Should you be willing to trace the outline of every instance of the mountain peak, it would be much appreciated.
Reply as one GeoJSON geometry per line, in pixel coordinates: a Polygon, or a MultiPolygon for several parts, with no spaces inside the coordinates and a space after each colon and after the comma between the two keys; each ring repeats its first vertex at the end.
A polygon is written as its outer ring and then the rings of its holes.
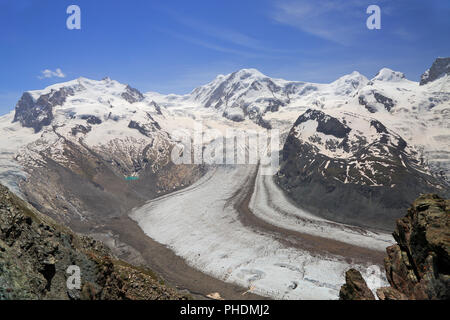
{"type": "Polygon", "coordinates": [[[404,73],[392,70],[393,69],[386,68],[382,68],[376,75],[372,80],[373,81],[389,81],[393,82],[403,80],[401,79],[406,79],[404,73]]]}
{"type": "Polygon", "coordinates": [[[342,76],[330,84],[334,91],[338,95],[351,95],[356,91],[360,89],[365,85],[366,85],[369,80],[363,75],[357,71],[353,71],[352,73],[342,76]]]}
{"type": "Polygon", "coordinates": [[[334,81],[334,83],[339,82],[353,80],[355,80],[363,82],[367,82],[368,80],[364,75],[357,71],[354,71],[349,74],[344,75],[334,81]]]}
{"type": "Polygon", "coordinates": [[[450,57],[442,58],[444,57],[440,57],[435,60],[430,69],[427,70],[421,77],[420,85],[424,85],[430,82],[432,82],[445,75],[450,75],[450,57]]]}
{"type": "Polygon", "coordinates": [[[244,68],[230,74],[230,76],[235,76],[239,77],[240,80],[243,80],[249,78],[262,77],[266,77],[265,75],[258,70],[253,68],[244,68]]]}

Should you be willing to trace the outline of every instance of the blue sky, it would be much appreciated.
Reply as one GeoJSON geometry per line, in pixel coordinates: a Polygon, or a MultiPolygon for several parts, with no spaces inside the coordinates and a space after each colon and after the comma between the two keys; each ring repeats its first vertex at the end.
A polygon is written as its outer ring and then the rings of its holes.
{"type": "Polygon", "coordinates": [[[81,76],[97,79],[107,76],[124,83],[128,83],[142,91],[155,91],[163,93],[189,93],[193,88],[211,81],[218,74],[226,74],[242,68],[256,68],[268,76],[315,82],[329,82],[356,69],[370,78],[383,66],[404,72],[409,79],[416,81],[438,56],[450,56],[450,0],[342,0],[195,0],[190,1],[106,0],[0,0],[0,115],[12,110],[23,91],[43,88],[53,83],[70,80],[81,76]],[[81,30],[67,30],[66,25],[66,7],[76,3],[81,9],[81,30]],[[381,7],[381,30],[366,29],[367,8],[372,3],[381,7]]]}

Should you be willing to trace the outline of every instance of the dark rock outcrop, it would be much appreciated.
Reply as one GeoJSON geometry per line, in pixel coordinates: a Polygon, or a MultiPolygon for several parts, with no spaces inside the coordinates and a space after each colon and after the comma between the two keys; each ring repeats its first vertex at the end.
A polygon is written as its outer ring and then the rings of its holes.
{"type": "MultiPolygon", "coordinates": [[[[391,287],[382,287],[377,290],[377,296],[382,300],[450,300],[450,200],[445,200],[433,194],[427,194],[419,197],[408,211],[407,215],[397,221],[397,226],[393,234],[397,244],[387,248],[387,256],[385,260],[386,275],[391,287]]],[[[352,293],[349,288],[361,288],[365,285],[358,276],[346,277],[347,282],[341,289],[341,298],[350,300],[358,299],[358,295],[352,293]]],[[[347,272],[353,274],[352,269],[347,272]]]]}
{"type": "Polygon", "coordinates": [[[45,126],[50,125],[53,118],[53,107],[63,105],[67,97],[74,94],[74,90],[71,88],[66,88],[64,87],[58,90],[52,90],[47,94],[42,95],[35,101],[29,92],[25,92],[15,107],[15,113],[13,122],[19,121],[23,127],[33,128],[36,134],[38,132],[45,126]]]}
{"type": "Polygon", "coordinates": [[[85,134],[91,131],[91,126],[75,125],[71,130],[71,134],[75,136],[76,135],[79,133],[85,134]]]}
{"type": "Polygon", "coordinates": [[[377,92],[374,92],[374,96],[377,102],[383,104],[386,110],[389,111],[395,106],[395,105],[394,101],[390,98],[386,97],[381,94],[377,92]]]}
{"type": "Polygon", "coordinates": [[[332,135],[338,138],[344,138],[351,130],[349,127],[342,123],[337,119],[333,117],[327,115],[323,112],[318,110],[309,109],[298,118],[294,124],[294,128],[300,124],[309,120],[315,120],[318,122],[317,131],[323,133],[327,135],[332,135]]]}
{"type": "MultiPolygon", "coordinates": [[[[388,256],[385,260],[387,278],[393,289],[397,290],[411,299],[450,299],[450,201],[442,199],[435,195],[423,195],[417,199],[409,210],[407,216],[397,221],[397,227],[393,234],[397,244],[387,248],[388,256]]],[[[384,294],[383,287],[379,293],[384,294]]]]}
{"type": "Polygon", "coordinates": [[[97,124],[101,124],[102,122],[102,120],[96,116],[92,115],[82,115],[81,118],[82,120],[86,120],[87,123],[95,125],[97,124]]]}
{"type": "MultiPolygon", "coordinates": [[[[370,95],[372,95],[376,102],[382,104],[387,111],[391,111],[391,110],[395,105],[395,101],[392,99],[383,95],[378,92],[374,91],[370,91],[370,95]]],[[[378,112],[377,106],[367,101],[367,97],[365,95],[361,94],[358,98],[359,104],[364,106],[369,112],[374,113],[378,112]]]]}
{"type": "Polygon", "coordinates": [[[155,102],[153,101],[149,104],[154,107],[157,113],[157,114],[162,115],[163,115],[162,110],[161,112],[161,107],[155,102]]]}
{"type": "Polygon", "coordinates": [[[368,111],[372,113],[376,113],[377,111],[376,107],[371,104],[370,105],[364,96],[359,96],[358,98],[359,104],[364,106],[368,111]]]}
{"type": "Polygon", "coordinates": [[[156,130],[160,130],[161,128],[158,123],[150,116],[152,115],[147,114],[148,118],[149,117],[152,122],[143,124],[137,121],[131,120],[128,125],[128,128],[135,129],[139,131],[142,134],[149,137],[152,137],[152,132],[155,132],[156,130]]]}
{"type": "Polygon", "coordinates": [[[346,283],[342,286],[339,294],[340,300],[374,300],[375,298],[373,294],[367,285],[360,272],[354,269],[349,269],[346,273],[346,283]]]}
{"type": "Polygon", "coordinates": [[[138,299],[182,299],[187,298],[179,294],[175,290],[162,285],[159,278],[148,269],[135,267],[113,257],[108,249],[101,243],[89,237],[79,235],[74,233],[69,229],[58,224],[48,217],[43,215],[0,185],[0,300],[9,299],[138,299]],[[66,273],[69,266],[77,265],[81,272],[81,289],[67,287],[67,277],[71,275],[66,273]]]}
{"type": "Polygon", "coordinates": [[[143,94],[139,91],[138,90],[127,85],[124,92],[121,95],[121,97],[128,101],[129,103],[133,103],[142,101],[145,98],[143,94]]]}
{"type": "Polygon", "coordinates": [[[447,58],[437,58],[432,65],[430,69],[425,72],[421,77],[420,85],[424,85],[435,80],[436,80],[445,74],[450,75],[450,57],[445,57],[447,58]]]}

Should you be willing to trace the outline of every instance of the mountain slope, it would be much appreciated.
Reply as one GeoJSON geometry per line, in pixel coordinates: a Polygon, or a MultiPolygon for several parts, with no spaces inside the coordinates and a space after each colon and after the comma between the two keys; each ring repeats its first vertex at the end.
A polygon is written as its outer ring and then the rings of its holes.
{"type": "Polygon", "coordinates": [[[379,121],[348,112],[324,112],[316,110],[308,110],[298,118],[288,136],[283,149],[280,169],[277,175],[277,182],[298,204],[319,215],[336,221],[368,227],[375,227],[389,230],[393,228],[393,222],[417,195],[424,192],[447,192],[447,186],[431,175],[430,171],[425,171],[425,166],[417,151],[398,135],[388,129],[379,121]]]}
{"type": "Polygon", "coordinates": [[[0,300],[21,299],[81,299],[85,300],[98,299],[187,299],[174,290],[161,284],[159,279],[149,270],[135,267],[113,257],[110,252],[103,244],[88,237],[77,235],[67,228],[59,225],[51,219],[41,214],[10,192],[4,186],[0,185],[0,300]],[[74,265],[79,266],[81,273],[81,288],[68,289],[66,283],[68,275],[66,271],[68,267],[74,265]]]}
{"type": "Polygon", "coordinates": [[[18,137],[13,145],[8,141],[2,141],[2,168],[0,174],[5,182],[43,212],[76,228],[89,227],[92,223],[116,217],[142,202],[157,195],[180,187],[196,179],[201,173],[197,167],[184,165],[176,166],[170,161],[170,153],[175,143],[160,124],[168,114],[153,101],[149,101],[137,90],[107,78],[99,81],[80,78],[75,80],[51,86],[43,90],[25,92],[17,104],[14,112],[0,118],[0,131],[6,135],[18,137]]]}
{"type": "Polygon", "coordinates": [[[211,82],[195,89],[189,94],[183,96],[171,95],[165,96],[152,93],[146,95],[168,109],[180,112],[192,111],[190,116],[202,119],[205,112],[209,109],[208,117],[215,113],[219,117],[223,117],[238,122],[252,121],[262,127],[280,130],[283,137],[287,135],[296,119],[309,108],[323,111],[334,110],[341,112],[350,112],[373,118],[401,136],[408,144],[416,148],[435,175],[444,180],[450,181],[450,127],[450,76],[448,72],[447,65],[450,58],[438,58],[423,76],[426,81],[417,82],[408,80],[403,73],[384,67],[370,80],[356,71],[327,84],[312,83],[271,78],[254,69],[243,69],[227,75],[221,75],[211,82]]]}
{"type": "Polygon", "coordinates": [[[282,140],[286,140],[283,150],[284,159],[278,178],[281,186],[299,203],[332,219],[367,224],[389,229],[393,218],[420,192],[448,193],[450,172],[450,78],[445,59],[437,59],[423,78],[428,80],[420,83],[408,80],[403,73],[384,68],[370,80],[356,71],[328,84],[320,84],[269,78],[255,69],[245,69],[224,75],[184,96],[141,93],[137,90],[108,78],[98,81],[82,78],[48,87],[43,90],[25,92],[13,112],[0,118],[0,133],[9,139],[0,139],[0,180],[44,212],[81,230],[106,222],[155,197],[189,185],[204,173],[204,167],[196,165],[174,165],[170,160],[170,153],[176,142],[170,134],[175,129],[192,127],[203,122],[206,128],[241,128],[245,130],[261,127],[279,130],[282,140]],[[352,201],[343,202],[340,213],[328,211],[343,193],[352,201]],[[320,201],[322,194],[330,196],[329,203],[320,201]],[[365,211],[367,216],[356,217],[358,211],[365,211]],[[378,211],[385,212],[386,217],[376,216],[378,211]]]}

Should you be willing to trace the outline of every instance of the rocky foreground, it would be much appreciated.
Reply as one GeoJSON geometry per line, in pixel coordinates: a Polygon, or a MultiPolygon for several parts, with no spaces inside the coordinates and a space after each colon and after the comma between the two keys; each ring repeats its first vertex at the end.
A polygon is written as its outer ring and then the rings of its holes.
{"type": "MultiPolygon", "coordinates": [[[[450,299],[450,200],[445,200],[435,195],[430,194],[420,196],[409,210],[407,215],[397,221],[397,226],[393,234],[397,244],[386,248],[387,256],[384,260],[387,278],[391,286],[379,288],[376,293],[380,300],[446,300],[450,299]]],[[[374,300],[375,297],[358,271],[351,269],[346,272],[346,282],[340,290],[340,300],[374,300]]]]}
{"type": "Polygon", "coordinates": [[[48,217],[43,215],[0,185],[0,300],[9,299],[115,299],[187,299],[173,289],[166,287],[159,278],[148,269],[135,267],[113,257],[103,244],[91,238],[75,234],[69,229],[58,224],[48,217]],[[68,289],[67,278],[71,275],[65,272],[70,265],[77,265],[81,270],[81,287],[68,289]]]}

